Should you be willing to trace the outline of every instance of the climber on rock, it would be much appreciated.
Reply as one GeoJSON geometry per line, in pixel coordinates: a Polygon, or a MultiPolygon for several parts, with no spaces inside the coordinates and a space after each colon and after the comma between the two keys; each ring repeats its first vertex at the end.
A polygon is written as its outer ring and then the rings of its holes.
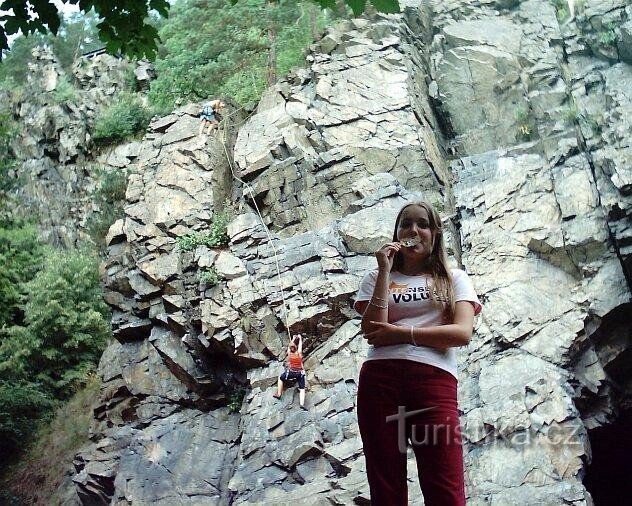
{"type": "Polygon", "coordinates": [[[298,382],[300,408],[306,411],[305,402],[305,371],[303,365],[302,342],[302,336],[298,333],[289,343],[287,351],[287,364],[285,370],[279,377],[277,384],[277,393],[273,396],[279,400],[287,384],[293,384],[295,380],[298,382]]]}
{"type": "Polygon", "coordinates": [[[226,105],[222,100],[217,99],[206,103],[202,106],[200,114],[201,120],[199,131],[199,135],[202,135],[206,126],[208,126],[208,130],[207,135],[218,125],[221,118],[220,113],[226,105]]]}

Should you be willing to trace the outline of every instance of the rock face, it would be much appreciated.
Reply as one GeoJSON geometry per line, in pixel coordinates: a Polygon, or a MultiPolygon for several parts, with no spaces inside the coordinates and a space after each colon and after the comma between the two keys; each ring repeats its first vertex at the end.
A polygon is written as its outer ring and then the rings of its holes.
{"type": "MultiPolygon", "coordinates": [[[[630,288],[632,276],[630,134],[632,71],[628,63],[629,9],[623,1],[589,2],[566,25],[557,20],[554,6],[546,0],[406,2],[404,14],[349,21],[328,33],[310,52],[307,66],[264,94],[256,114],[241,127],[233,147],[221,134],[197,138],[196,106],[187,106],[153,122],[144,140],[111,159],[130,172],[125,217],[110,228],[104,276],[116,340],[102,356],[99,372],[104,382],[92,429],[93,443],[76,456],[73,482],[83,504],[280,504],[298,500],[312,504],[367,504],[369,495],[355,412],[358,373],[366,348],[351,301],[363,273],[376,265],[372,253],[387,237],[401,204],[423,197],[443,212],[452,265],[466,268],[485,307],[469,347],[460,351],[460,403],[465,444],[468,504],[592,504],[582,479],[591,456],[587,430],[611,423],[630,403],[630,288]],[[298,411],[293,388],[278,402],[272,397],[289,331],[305,335],[309,412],[298,411]],[[187,241],[210,232],[227,197],[233,206],[228,246],[186,248],[187,241]],[[608,38],[596,36],[596,19],[620,23],[608,38]],[[203,273],[216,272],[220,281],[211,287],[203,273]]],[[[411,464],[411,502],[422,501],[411,464]]]]}
{"type": "MultiPolygon", "coordinates": [[[[15,212],[38,216],[44,239],[57,245],[72,246],[87,238],[86,223],[92,211],[99,211],[90,198],[98,182],[98,168],[106,172],[119,170],[136,157],[134,144],[118,147],[114,150],[106,149],[99,153],[94,153],[90,134],[97,116],[104,106],[111,104],[118,93],[127,89],[134,78],[134,67],[131,63],[106,54],[101,54],[90,59],[80,58],[74,64],[71,73],[67,73],[56,61],[50,48],[39,47],[34,50],[34,62],[29,65],[28,81],[21,95],[8,97],[15,118],[21,126],[19,134],[12,147],[19,166],[15,176],[25,184],[20,184],[19,199],[21,205],[15,212]]],[[[147,64],[143,63],[137,67],[145,72],[138,81],[147,73],[147,64]]]]}

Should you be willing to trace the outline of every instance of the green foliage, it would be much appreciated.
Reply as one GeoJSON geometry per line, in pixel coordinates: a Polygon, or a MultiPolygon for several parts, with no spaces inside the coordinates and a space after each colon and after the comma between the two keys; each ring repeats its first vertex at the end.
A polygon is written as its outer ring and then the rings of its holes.
{"type": "Polygon", "coordinates": [[[528,107],[524,106],[520,107],[518,107],[514,112],[514,118],[515,118],[517,122],[522,123],[526,122],[528,120],[529,116],[529,111],[528,107]]]}
{"type": "Polygon", "coordinates": [[[606,46],[610,46],[615,44],[617,40],[617,34],[615,30],[617,25],[613,23],[608,23],[604,25],[603,30],[598,33],[597,38],[599,44],[606,46]]]}
{"type": "Polygon", "coordinates": [[[57,35],[36,33],[27,37],[19,36],[13,42],[11,47],[0,64],[0,82],[4,83],[4,87],[9,89],[23,85],[26,81],[26,76],[28,72],[28,63],[34,61],[31,52],[36,46],[45,44],[50,46],[62,68],[69,72],[76,57],[85,52],[102,47],[102,43],[98,40],[96,27],[97,19],[93,12],[86,15],[76,14],[63,21],[57,35]]]}
{"type": "Polygon", "coordinates": [[[204,245],[212,248],[215,247],[227,245],[229,241],[227,233],[227,226],[231,219],[232,215],[229,208],[225,207],[223,211],[216,214],[210,226],[208,231],[202,232],[197,232],[178,238],[178,244],[181,250],[188,251],[195,249],[198,245],[204,245]]]}
{"type": "Polygon", "coordinates": [[[266,87],[266,70],[263,63],[262,63],[237,72],[226,79],[223,83],[220,91],[218,91],[218,96],[229,96],[238,104],[251,107],[258,101],[266,87]]]}
{"type": "MultiPolygon", "coordinates": [[[[101,40],[109,52],[114,53],[121,52],[131,57],[146,57],[152,60],[156,53],[158,34],[156,29],[151,22],[150,14],[154,11],[163,16],[168,16],[169,0],[118,0],[114,2],[107,0],[93,0],[87,1],[65,0],[65,3],[79,4],[79,8],[85,13],[93,9],[100,21],[96,26],[101,40]]],[[[61,25],[61,19],[57,7],[51,2],[37,2],[22,0],[14,0],[3,2],[3,8],[8,11],[0,16],[0,50],[8,48],[7,36],[21,32],[28,35],[37,32],[45,33],[47,31],[57,34],[61,25]]]]}
{"type": "Polygon", "coordinates": [[[570,18],[570,14],[567,0],[551,0],[551,2],[554,6],[556,10],[556,16],[559,23],[564,23],[570,18]]]}
{"type": "Polygon", "coordinates": [[[214,268],[209,268],[211,269],[201,271],[200,276],[200,281],[204,282],[208,287],[216,286],[219,282],[219,276],[217,272],[214,268]]]}
{"type": "Polygon", "coordinates": [[[21,36],[16,38],[11,47],[10,51],[3,59],[0,65],[0,81],[5,81],[9,80],[15,85],[21,85],[26,83],[26,78],[28,71],[28,63],[33,60],[31,52],[36,46],[45,42],[44,37],[40,34],[35,34],[28,37],[21,36]]]}
{"type": "Polygon", "coordinates": [[[518,130],[517,140],[524,142],[532,140],[535,132],[531,112],[527,105],[516,108],[514,112],[514,117],[516,121],[518,130]]]}
{"type": "Polygon", "coordinates": [[[67,398],[77,385],[84,383],[87,375],[93,371],[107,339],[111,334],[109,325],[110,315],[103,301],[96,260],[86,253],[73,251],[57,252],[39,242],[34,226],[22,222],[6,220],[0,223],[0,338],[0,454],[12,454],[24,448],[33,432],[59,400],[67,398]]]}
{"type": "MultiPolygon", "coordinates": [[[[97,25],[99,39],[103,42],[110,53],[120,52],[132,58],[147,58],[153,61],[158,51],[158,43],[162,36],[157,30],[156,14],[166,17],[170,9],[169,0],[119,0],[115,3],[108,0],[92,0],[85,2],[74,0],[65,0],[65,3],[78,4],[85,15],[92,11],[100,21],[97,25]]],[[[9,48],[7,36],[19,33],[30,34],[50,32],[57,35],[63,27],[57,6],[50,2],[28,2],[24,0],[14,0],[3,2],[4,9],[9,11],[0,16],[0,52],[9,48]]],[[[400,11],[398,0],[369,0],[378,12],[393,13],[400,11]]],[[[365,11],[367,0],[344,0],[356,16],[365,11]]],[[[336,0],[314,0],[321,8],[336,9],[336,0]]],[[[228,0],[223,7],[230,8],[234,3],[239,10],[241,4],[252,3],[252,0],[228,0]]],[[[284,0],[273,0],[267,3],[274,7],[284,4],[284,0]]],[[[291,2],[286,2],[282,9],[291,10],[291,2]]],[[[70,32],[67,37],[74,40],[75,32],[70,32]]]]}
{"type": "MultiPolygon", "coordinates": [[[[306,50],[313,41],[310,24],[309,9],[301,4],[301,16],[296,22],[282,27],[276,39],[277,53],[277,71],[278,75],[285,75],[291,70],[296,67],[304,66],[306,50]]],[[[316,17],[316,31],[321,32],[329,22],[328,18],[323,15],[316,17]]]]}
{"type": "Polygon", "coordinates": [[[3,194],[13,188],[15,184],[9,173],[15,167],[15,160],[10,147],[15,131],[15,125],[9,113],[0,111],[0,201],[0,213],[2,212],[2,208],[5,200],[3,194]]]}
{"type": "Polygon", "coordinates": [[[58,61],[62,67],[69,72],[75,59],[83,53],[97,49],[103,46],[102,42],[98,38],[97,27],[98,19],[93,11],[86,14],[82,13],[76,13],[63,21],[59,30],[55,36],[48,35],[49,42],[58,61]]]}
{"type": "Polygon", "coordinates": [[[134,92],[138,91],[137,87],[137,83],[134,66],[130,66],[125,70],[124,79],[124,89],[130,92],[134,92]]]}
{"type": "MultiPolygon", "coordinates": [[[[290,68],[304,63],[303,52],[312,41],[309,10],[315,7],[309,3],[287,0],[271,3],[266,0],[240,0],[234,5],[228,0],[181,0],[173,5],[169,19],[164,22],[160,32],[164,45],[156,62],[157,79],[151,83],[149,99],[153,106],[163,113],[170,112],[178,99],[198,101],[213,97],[230,97],[235,102],[243,106],[256,102],[267,85],[266,77],[269,48],[268,29],[277,33],[275,47],[277,56],[276,73],[283,76],[290,68]]],[[[331,14],[322,12],[315,16],[316,29],[322,29],[332,18],[331,14]]]]}
{"type": "Polygon", "coordinates": [[[32,279],[42,266],[45,254],[45,248],[38,238],[36,229],[33,225],[22,222],[14,221],[12,222],[0,222],[0,268],[0,341],[2,338],[3,328],[11,324],[21,324],[23,320],[23,311],[21,305],[22,298],[25,294],[24,288],[27,282],[32,279]]]}
{"type": "Polygon", "coordinates": [[[575,103],[571,103],[568,107],[564,115],[564,122],[567,124],[572,124],[576,122],[580,117],[579,109],[575,103]]]}
{"type": "Polygon", "coordinates": [[[122,141],[146,129],[152,116],[152,112],[146,107],[137,95],[125,92],[119,94],[115,103],[101,112],[95,123],[93,138],[98,144],[109,144],[122,141]]]}
{"type": "Polygon", "coordinates": [[[0,347],[0,378],[8,381],[33,382],[40,385],[41,391],[61,400],[67,398],[76,384],[81,382],[89,372],[93,370],[110,334],[109,315],[107,307],[103,301],[96,259],[85,252],[71,251],[49,251],[42,266],[33,279],[24,285],[24,295],[21,307],[24,313],[23,325],[16,324],[6,329],[0,347]]]}
{"type": "Polygon", "coordinates": [[[71,102],[76,100],[76,91],[74,87],[70,82],[67,77],[63,76],[58,80],[55,90],[54,89],[53,93],[54,100],[59,104],[63,104],[67,102],[71,102]]]}
{"type": "Polygon", "coordinates": [[[21,447],[22,445],[39,426],[41,420],[55,405],[54,400],[40,390],[39,385],[28,382],[13,382],[0,379],[0,461],[6,462],[11,454],[21,447]]]}
{"type": "Polygon", "coordinates": [[[123,170],[97,171],[99,180],[96,191],[92,194],[91,199],[98,209],[98,211],[92,213],[87,220],[87,229],[89,234],[96,245],[100,247],[105,247],[104,241],[110,227],[115,221],[124,216],[123,209],[127,185],[128,175],[126,171],[123,170]]]}
{"type": "Polygon", "coordinates": [[[243,401],[247,392],[246,388],[238,387],[229,394],[227,406],[231,412],[235,413],[240,411],[243,401]]]}
{"type": "MultiPolygon", "coordinates": [[[[378,12],[391,13],[395,13],[400,12],[400,9],[398,0],[370,0],[370,2],[378,12]]],[[[367,0],[343,0],[352,10],[355,16],[357,16],[363,13],[366,7],[367,0]]],[[[336,0],[315,0],[313,1],[323,8],[336,9],[336,0]]]]}

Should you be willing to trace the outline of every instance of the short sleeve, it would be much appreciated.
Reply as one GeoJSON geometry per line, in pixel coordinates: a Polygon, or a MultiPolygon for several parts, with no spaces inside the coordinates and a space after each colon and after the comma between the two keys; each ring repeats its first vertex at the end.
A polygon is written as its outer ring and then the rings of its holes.
{"type": "Polygon", "coordinates": [[[465,271],[458,269],[452,270],[454,292],[455,290],[455,302],[462,301],[470,301],[474,307],[474,313],[476,317],[482,310],[482,306],[469,277],[465,271]]]}
{"type": "Polygon", "coordinates": [[[360,301],[369,301],[372,297],[378,273],[376,269],[375,271],[370,271],[365,274],[360,283],[359,289],[355,297],[354,305],[354,309],[358,311],[356,303],[360,301]]]}

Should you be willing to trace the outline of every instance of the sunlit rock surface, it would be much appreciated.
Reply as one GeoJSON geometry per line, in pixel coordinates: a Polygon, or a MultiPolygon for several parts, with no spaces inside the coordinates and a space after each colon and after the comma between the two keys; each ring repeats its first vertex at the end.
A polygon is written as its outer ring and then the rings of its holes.
{"type": "MultiPolygon", "coordinates": [[[[300,500],[309,504],[366,504],[369,496],[355,410],[358,372],[366,349],[351,302],[362,275],[376,265],[372,252],[389,238],[395,214],[403,203],[422,198],[435,204],[443,216],[451,263],[468,271],[484,306],[469,348],[459,350],[460,390],[468,504],[592,504],[582,480],[590,455],[587,430],[610,424],[629,404],[630,289],[632,270],[630,117],[632,113],[629,8],[623,1],[587,1],[572,19],[559,21],[554,6],[546,0],[404,2],[404,14],[349,21],[330,31],[308,54],[308,65],[265,92],[256,113],[238,129],[230,166],[224,155],[231,144],[220,134],[199,138],[196,105],[188,105],[153,121],[142,141],[113,150],[106,163],[130,173],[124,218],[110,228],[104,276],[116,340],[103,355],[98,373],[104,381],[88,446],[74,460],[76,496],[86,504],[276,504],[300,500]],[[298,410],[295,388],[278,401],[272,397],[288,337],[286,325],[305,336],[309,412],[298,410]],[[187,235],[207,232],[227,199],[233,207],[227,247],[183,249],[187,235]],[[212,287],[204,273],[215,271],[220,281],[212,287]]],[[[409,464],[411,503],[421,504],[414,465],[409,464]]],[[[47,87],[54,86],[54,64],[40,73],[47,87]]],[[[36,153],[37,142],[24,141],[24,152],[36,153]]],[[[66,143],[65,157],[80,144],[66,143]]]]}

